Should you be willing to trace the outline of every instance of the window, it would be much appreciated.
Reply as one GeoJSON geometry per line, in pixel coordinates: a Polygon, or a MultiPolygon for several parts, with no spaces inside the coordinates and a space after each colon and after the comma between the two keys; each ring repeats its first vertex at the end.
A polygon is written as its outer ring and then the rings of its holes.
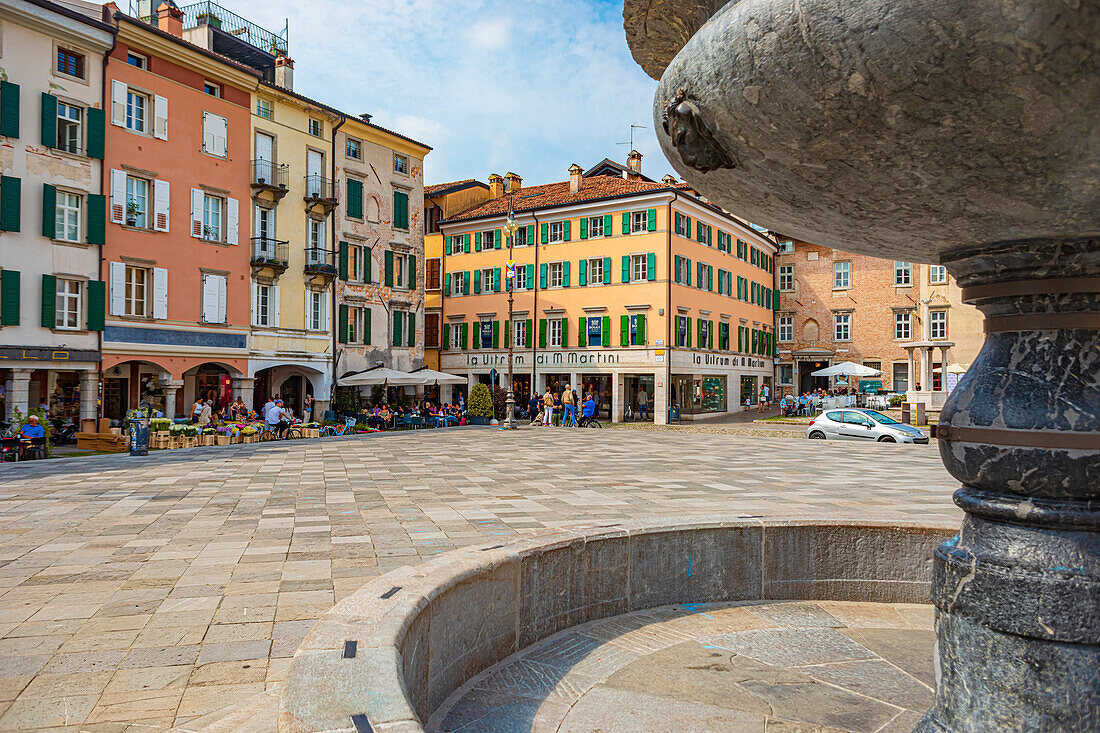
{"type": "Polygon", "coordinates": [[[590,217],[588,220],[588,237],[591,238],[600,237],[604,236],[604,219],[601,215],[597,217],[590,217]]]}
{"type": "Polygon", "coordinates": [[[547,273],[547,287],[550,288],[562,287],[563,283],[563,262],[554,262],[548,264],[547,273]]]}
{"type": "Polygon", "coordinates": [[[80,299],[82,282],[58,278],[56,282],[57,289],[56,293],[55,324],[57,329],[79,329],[80,319],[80,299]]]}
{"type": "Polygon", "coordinates": [[[793,316],[781,316],[777,318],[778,324],[777,332],[778,334],[778,341],[783,342],[789,342],[793,341],[793,316]]]}
{"type": "Polygon", "coordinates": [[[482,249],[487,250],[494,249],[496,238],[496,230],[489,230],[481,232],[482,249]]]}
{"type": "Polygon", "coordinates": [[[908,366],[908,362],[902,362],[892,364],[892,387],[894,391],[900,392],[904,392],[909,389],[908,366]]]}
{"type": "Polygon", "coordinates": [[[425,290],[439,290],[441,287],[441,263],[440,258],[430,258],[425,261],[425,290]]]}
{"type": "Polygon", "coordinates": [[[79,78],[84,78],[84,56],[75,52],[59,47],[57,51],[56,72],[79,78]]]}
{"type": "Polygon", "coordinates": [[[850,262],[836,262],[834,265],[834,288],[838,289],[850,287],[850,262]]]}
{"type": "Polygon", "coordinates": [[[894,340],[909,340],[911,337],[911,332],[912,314],[909,312],[896,312],[894,315],[894,340]]]}
{"type": "Polygon", "coordinates": [[[527,330],[527,324],[525,319],[515,319],[512,323],[512,346],[516,348],[525,348],[527,344],[526,340],[527,330]]]}
{"type": "Polygon", "coordinates": [[[441,315],[438,313],[425,313],[425,347],[430,348],[440,348],[440,325],[441,315]]]}
{"type": "Polygon", "coordinates": [[[82,108],[57,101],[57,148],[66,152],[77,154],[81,153],[82,136],[81,132],[82,108]]]}
{"type": "Polygon", "coordinates": [[[794,282],[793,273],[793,265],[781,265],[779,268],[778,279],[779,285],[779,289],[783,291],[792,291],[794,282]]]}
{"type": "Polygon", "coordinates": [[[408,156],[400,154],[394,154],[394,172],[401,174],[408,174],[409,170],[409,160],[408,156]]]}
{"type": "Polygon", "coordinates": [[[455,322],[450,323],[450,348],[455,349],[462,349],[462,333],[465,323],[455,322]]]}
{"type": "Polygon", "coordinates": [[[323,123],[321,120],[310,118],[308,121],[307,132],[311,135],[317,137],[323,137],[323,123]]]}
{"type": "Polygon", "coordinates": [[[394,287],[400,288],[405,287],[404,280],[405,273],[406,257],[394,253],[392,266],[393,280],[394,287]]]}
{"type": "Polygon", "coordinates": [[[220,242],[224,240],[223,214],[225,209],[224,199],[205,193],[203,209],[203,239],[220,242]]]}
{"type": "Polygon", "coordinates": [[[518,247],[521,246],[525,246],[529,244],[527,237],[527,227],[522,226],[515,232],[514,241],[514,246],[518,247]]]}
{"type": "Polygon", "coordinates": [[[547,324],[547,341],[548,347],[555,348],[560,348],[563,346],[562,341],[562,325],[563,321],[560,319],[550,319],[547,324]]]}
{"type": "Polygon", "coordinates": [[[227,157],[227,139],[228,131],[227,118],[207,112],[203,112],[203,137],[202,148],[203,152],[220,157],[227,157]]]}
{"type": "Polygon", "coordinates": [[[363,309],[359,307],[348,307],[348,322],[347,343],[365,343],[367,338],[365,318],[363,309]]]}
{"type": "Polygon", "coordinates": [[[126,181],[126,220],[128,225],[144,228],[148,227],[149,182],[144,179],[127,176],[126,181]]]}
{"type": "Polygon", "coordinates": [[[345,151],[346,157],[358,160],[362,160],[362,146],[361,141],[350,137],[346,138],[345,151]]]}
{"type": "Polygon", "coordinates": [[[932,265],[929,269],[929,283],[933,285],[942,285],[947,283],[947,271],[945,266],[939,265],[932,265]]]}
{"type": "Polygon", "coordinates": [[[895,286],[909,286],[912,284],[911,279],[911,274],[912,266],[910,262],[900,261],[895,261],[894,266],[894,272],[895,286]]]}
{"type": "Polygon", "coordinates": [[[945,340],[947,337],[947,311],[943,310],[929,311],[929,336],[931,340],[945,340]]]}
{"type": "Polygon", "coordinates": [[[834,341],[850,341],[850,336],[851,314],[847,313],[838,313],[834,315],[834,341]]]}
{"type": "Polygon", "coordinates": [[[780,364],[778,367],[778,382],[781,384],[793,384],[793,364],[780,364]]]}
{"type": "Polygon", "coordinates": [[[315,258],[322,258],[322,259],[315,259],[314,263],[323,261],[323,251],[326,242],[325,233],[325,221],[311,218],[308,218],[308,225],[309,247],[311,250],[311,256],[315,258]]]}
{"type": "Polygon", "coordinates": [[[256,115],[268,120],[273,120],[273,105],[272,101],[266,99],[258,98],[256,105],[256,115]]]}
{"type": "Polygon", "coordinates": [[[317,331],[325,330],[325,291],[311,291],[307,292],[308,306],[306,329],[317,331]]]}
{"type": "Polygon", "coordinates": [[[485,268],[480,270],[481,288],[481,292],[493,292],[493,278],[494,272],[493,268],[485,268]]]}
{"type": "Polygon", "coordinates": [[[362,266],[363,262],[362,257],[363,249],[358,245],[348,245],[347,249],[348,255],[348,280],[355,282],[359,282],[363,281],[362,272],[362,266]]]}
{"type": "Polygon", "coordinates": [[[587,261],[587,285],[599,285],[604,283],[604,272],[603,268],[604,262],[603,258],[592,258],[587,261]]]}
{"type": "Polygon", "coordinates": [[[634,233],[647,231],[648,219],[648,212],[644,210],[631,212],[631,233],[634,233]]]}
{"type": "Polygon", "coordinates": [[[59,240],[74,242],[80,241],[80,234],[81,196],[57,190],[56,195],[55,238],[59,240]]]}
{"type": "Polygon", "coordinates": [[[263,326],[274,326],[274,287],[269,285],[261,284],[255,284],[256,293],[255,302],[256,311],[255,315],[256,325],[263,326]]]}
{"type": "Polygon", "coordinates": [[[147,59],[142,55],[132,52],[127,52],[127,63],[130,65],[140,69],[147,69],[147,59]]]}
{"type": "Polygon", "coordinates": [[[631,256],[631,281],[643,281],[647,280],[647,256],[644,254],[635,254],[631,256]]]}
{"type": "Polygon", "coordinates": [[[794,251],[794,245],[792,240],[788,240],[778,242],[778,252],[783,253],[788,253],[794,251]]]}
{"type": "Polygon", "coordinates": [[[148,291],[148,269],[127,265],[125,271],[124,315],[135,317],[145,317],[147,313],[148,291]]]}
{"type": "Polygon", "coordinates": [[[529,288],[527,272],[527,268],[522,265],[517,265],[515,269],[514,283],[513,287],[518,290],[524,290],[529,288]]]}
{"type": "Polygon", "coordinates": [[[591,316],[586,319],[586,327],[587,335],[583,334],[580,337],[585,340],[588,346],[602,346],[602,332],[603,318],[599,316],[591,316]]]}
{"type": "Polygon", "coordinates": [[[143,133],[147,131],[147,123],[149,103],[149,97],[131,89],[127,89],[125,123],[125,127],[133,131],[143,133]]]}
{"type": "Polygon", "coordinates": [[[209,82],[204,82],[204,87],[203,89],[205,93],[211,96],[217,97],[221,98],[221,88],[219,85],[209,82]]]}
{"type": "Polygon", "coordinates": [[[275,209],[257,206],[255,210],[255,238],[262,240],[259,244],[264,250],[271,249],[271,256],[274,256],[273,243],[269,240],[274,240],[276,235],[275,218],[275,209]]]}
{"type": "Polygon", "coordinates": [[[880,371],[882,370],[881,363],[880,361],[864,361],[863,365],[872,369],[880,371]]]}
{"type": "Polygon", "coordinates": [[[549,243],[564,242],[564,233],[563,222],[553,222],[549,224],[549,234],[548,239],[549,243]]]}
{"type": "Polygon", "coordinates": [[[479,347],[485,349],[493,347],[492,340],[493,333],[493,328],[496,324],[491,320],[487,319],[479,322],[476,332],[475,338],[479,347]]]}

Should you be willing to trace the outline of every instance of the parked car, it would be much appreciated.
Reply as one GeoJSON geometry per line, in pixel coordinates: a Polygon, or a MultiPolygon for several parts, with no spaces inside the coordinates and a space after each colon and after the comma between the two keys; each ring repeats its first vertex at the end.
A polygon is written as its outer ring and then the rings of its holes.
{"type": "Polygon", "coordinates": [[[898,421],[880,412],[871,409],[845,408],[825,411],[812,420],[807,429],[807,438],[812,439],[857,440],[884,442],[928,444],[930,438],[920,429],[898,421]]]}

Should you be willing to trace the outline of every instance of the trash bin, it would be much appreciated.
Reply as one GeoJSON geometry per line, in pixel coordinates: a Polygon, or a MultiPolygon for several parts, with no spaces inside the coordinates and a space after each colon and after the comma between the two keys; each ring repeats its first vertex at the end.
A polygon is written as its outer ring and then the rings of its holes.
{"type": "Polygon", "coordinates": [[[130,451],[130,456],[144,456],[148,455],[149,441],[149,417],[130,418],[129,425],[130,451]]]}
{"type": "Polygon", "coordinates": [[[681,410],[679,405],[670,405],[668,412],[668,424],[681,423],[681,410]]]}

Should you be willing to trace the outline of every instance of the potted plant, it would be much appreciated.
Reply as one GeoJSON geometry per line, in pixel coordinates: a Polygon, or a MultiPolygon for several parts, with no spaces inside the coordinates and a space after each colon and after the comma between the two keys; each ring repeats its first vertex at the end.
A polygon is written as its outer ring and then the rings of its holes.
{"type": "Polygon", "coordinates": [[[473,389],[467,404],[467,411],[470,424],[478,425],[488,425],[493,413],[492,402],[492,397],[489,389],[486,385],[478,383],[473,389]]]}
{"type": "Polygon", "coordinates": [[[196,16],[197,25],[208,25],[212,27],[220,29],[221,27],[221,19],[215,15],[208,13],[201,13],[196,16]]]}
{"type": "Polygon", "coordinates": [[[206,446],[212,446],[215,442],[216,429],[212,427],[206,427],[208,428],[203,428],[199,437],[199,445],[206,446]]]}
{"type": "Polygon", "coordinates": [[[137,226],[137,218],[142,212],[142,211],[138,202],[135,197],[129,197],[126,206],[126,221],[128,226],[137,226]]]}

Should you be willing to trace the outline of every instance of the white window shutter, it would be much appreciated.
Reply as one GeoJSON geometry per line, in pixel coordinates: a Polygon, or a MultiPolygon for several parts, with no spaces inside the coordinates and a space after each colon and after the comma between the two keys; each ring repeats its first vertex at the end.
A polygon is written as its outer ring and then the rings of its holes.
{"type": "Polygon", "coordinates": [[[121,224],[125,222],[126,199],[126,174],[123,170],[111,169],[111,201],[110,222],[121,224]]]}
{"type": "Polygon", "coordinates": [[[228,280],[226,276],[216,276],[218,296],[217,323],[227,323],[226,306],[227,308],[227,284],[228,280]]]}
{"type": "Polygon", "coordinates": [[[154,181],[154,210],[153,223],[155,231],[169,232],[170,210],[170,183],[159,179],[154,181]]]}
{"type": "Polygon", "coordinates": [[[227,236],[226,240],[228,244],[234,245],[238,245],[239,223],[239,204],[237,199],[231,198],[227,198],[227,236]]]}
{"type": "Polygon", "coordinates": [[[278,285],[271,287],[271,306],[270,304],[271,321],[270,325],[274,327],[280,327],[280,288],[278,285]]]}
{"type": "Polygon", "coordinates": [[[329,307],[329,300],[327,296],[327,291],[322,295],[321,302],[322,308],[324,315],[323,322],[324,330],[331,333],[332,328],[331,325],[331,310],[329,307]]]}
{"type": "Polygon", "coordinates": [[[203,234],[203,220],[204,192],[200,189],[191,189],[191,236],[201,238],[203,234]]]}
{"type": "Polygon", "coordinates": [[[168,270],[164,268],[153,268],[153,319],[167,319],[168,285],[168,270]]]}
{"type": "Polygon", "coordinates": [[[157,95],[154,99],[154,135],[157,139],[168,140],[168,102],[167,98],[157,95]]]}
{"type": "Polygon", "coordinates": [[[202,317],[204,322],[209,323],[216,322],[217,298],[216,292],[214,291],[213,276],[205,273],[202,276],[202,317]]]}
{"type": "Polygon", "coordinates": [[[202,125],[202,148],[203,152],[212,152],[212,141],[211,116],[208,112],[203,112],[202,125]]]}
{"type": "Polygon", "coordinates": [[[126,111],[128,88],[124,82],[117,80],[112,80],[111,107],[111,123],[118,126],[125,126],[126,111]]]}
{"type": "Polygon", "coordinates": [[[307,289],[304,293],[305,298],[304,313],[304,326],[305,330],[311,330],[312,318],[312,297],[311,299],[312,291],[307,289]]]}
{"type": "Polygon", "coordinates": [[[253,281],[251,283],[251,322],[253,326],[259,325],[257,303],[257,283],[253,281]]]}
{"type": "Polygon", "coordinates": [[[109,283],[110,291],[110,315],[123,315],[125,308],[125,264],[121,262],[110,262],[110,279],[109,283]]]}
{"type": "Polygon", "coordinates": [[[216,116],[214,118],[214,135],[215,147],[214,154],[223,157],[227,157],[227,138],[228,134],[227,127],[227,118],[216,116]]]}

